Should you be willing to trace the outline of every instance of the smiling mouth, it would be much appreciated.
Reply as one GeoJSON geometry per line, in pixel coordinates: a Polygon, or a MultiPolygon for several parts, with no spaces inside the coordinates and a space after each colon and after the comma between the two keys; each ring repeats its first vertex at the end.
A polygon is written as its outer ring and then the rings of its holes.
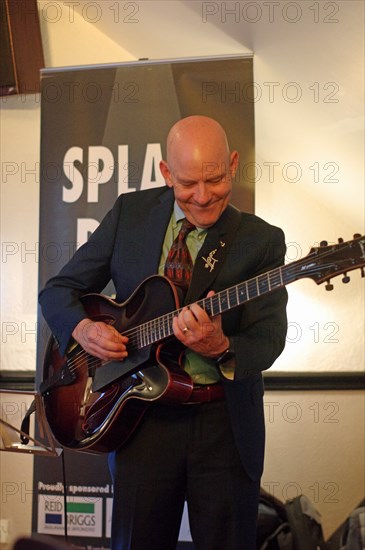
{"type": "Polygon", "coordinates": [[[193,206],[200,209],[205,210],[207,209],[215,206],[221,202],[219,199],[208,204],[201,205],[201,204],[192,203],[192,207],[193,206]]]}

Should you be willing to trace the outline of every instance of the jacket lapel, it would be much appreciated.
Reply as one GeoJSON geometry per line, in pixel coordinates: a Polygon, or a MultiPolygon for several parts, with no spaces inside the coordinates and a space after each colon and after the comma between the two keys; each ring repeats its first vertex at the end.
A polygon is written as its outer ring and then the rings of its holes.
{"type": "Polygon", "coordinates": [[[144,264],[145,270],[143,279],[158,272],[158,270],[162,247],[166,231],[172,212],[174,201],[174,197],[173,192],[167,188],[167,192],[161,195],[157,204],[151,208],[147,220],[145,237],[143,247],[144,256],[146,260],[144,264]]]}
{"type": "Polygon", "coordinates": [[[209,229],[203,245],[195,261],[192,279],[186,298],[185,302],[190,303],[204,296],[211,287],[214,281],[222,268],[225,259],[228,253],[239,225],[241,218],[240,212],[230,204],[216,224],[209,229]]]}

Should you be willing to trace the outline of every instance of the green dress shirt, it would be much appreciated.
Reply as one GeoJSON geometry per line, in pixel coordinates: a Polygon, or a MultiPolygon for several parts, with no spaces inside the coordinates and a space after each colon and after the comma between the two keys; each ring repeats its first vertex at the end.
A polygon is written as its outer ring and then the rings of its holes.
{"type": "MultiPolygon", "coordinates": [[[[195,383],[204,385],[215,383],[220,381],[220,376],[214,360],[207,358],[188,349],[185,351],[184,368],[190,375],[195,383]]],[[[166,231],[165,238],[163,243],[159,266],[159,274],[163,276],[164,270],[165,262],[173,242],[177,236],[181,228],[182,220],[186,217],[175,201],[174,209],[168,226],[166,231]]],[[[188,248],[193,262],[194,263],[207,234],[207,230],[196,228],[187,235],[186,242],[188,248]]]]}

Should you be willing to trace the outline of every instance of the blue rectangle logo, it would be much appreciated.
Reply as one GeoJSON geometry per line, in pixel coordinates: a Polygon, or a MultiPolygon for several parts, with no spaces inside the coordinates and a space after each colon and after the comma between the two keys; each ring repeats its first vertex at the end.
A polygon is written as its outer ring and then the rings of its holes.
{"type": "Polygon", "coordinates": [[[54,514],[46,513],[45,516],[45,522],[46,524],[61,525],[62,523],[62,515],[60,514],[54,514]]]}

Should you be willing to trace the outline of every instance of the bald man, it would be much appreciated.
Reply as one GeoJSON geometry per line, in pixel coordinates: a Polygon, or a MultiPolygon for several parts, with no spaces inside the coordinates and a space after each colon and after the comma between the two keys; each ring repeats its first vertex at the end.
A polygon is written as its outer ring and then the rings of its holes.
{"type": "Polygon", "coordinates": [[[116,302],[124,302],[147,277],[156,274],[162,275],[169,250],[185,218],[195,227],[185,239],[194,265],[191,282],[179,313],[173,320],[174,337],[184,345],[181,364],[192,381],[193,387],[190,397],[180,404],[155,403],[148,407],[137,429],[123,446],[110,454],[109,462],[114,488],[112,527],[112,550],[175,550],[177,542],[184,502],[187,501],[191,531],[196,550],[254,550],[256,546],[256,523],[259,489],[264,457],[264,428],[262,371],[270,367],[284,347],[286,331],[286,290],[279,289],[213,317],[195,302],[282,265],[285,252],[284,236],[281,230],[250,214],[240,212],[229,203],[232,191],[232,181],[238,166],[238,151],[230,151],[224,129],[212,118],[201,116],[190,116],[179,121],[170,130],[167,140],[167,157],[159,165],[167,187],[120,196],[97,230],[58,275],[49,281],[40,295],[42,310],[64,353],[74,339],[90,354],[103,360],[128,361],[128,338],[110,325],[89,318],[80,301],[82,295],[89,292],[100,292],[112,278],[117,292],[116,302]],[[90,245],[100,252],[90,260],[86,249],[90,245]]]}

